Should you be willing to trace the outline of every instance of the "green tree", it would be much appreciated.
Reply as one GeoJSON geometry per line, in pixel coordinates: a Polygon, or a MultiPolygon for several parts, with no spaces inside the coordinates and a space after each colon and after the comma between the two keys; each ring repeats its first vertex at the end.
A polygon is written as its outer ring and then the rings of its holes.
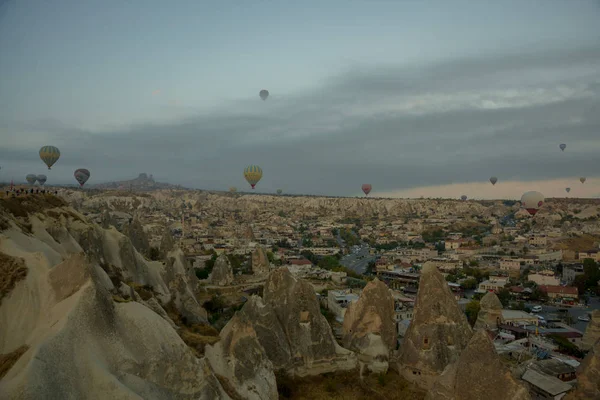
{"type": "Polygon", "coordinates": [[[206,269],[210,272],[211,272],[213,268],[217,258],[217,254],[215,252],[210,259],[205,261],[205,269],[206,269]]]}
{"type": "Polygon", "coordinates": [[[273,252],[268,251],[267,253],[267,257],[269,262],[272,263],[274,262],[274,256],[273,252]]]}
{"type": "Polygon", "coordinates": [[[314,245],[313,241],[309,238],[306,237],[302,239],[302,243],[303,247],[314,247],[314,245]]]}
{"type": "Polygon", "coordinates": [[[330,270],[340,266],[339,260],[336,257],[327,255],[329,256],[325,256],[318,261],[317,265],[322,268],[330,270]]]}
{"type": "Polygon", "coordinates": [[[449,282],[456,283],[457,281],[457,276],[452,274],[448,274],[446,277],[446,281],[449,282]]]}
{"type": "Polygon", "coordinates": [[[465,311],[469,322],[471,326],[475,326],[474,325],[477,319],[478,314],[480,310],[480,302],[476,300],[473,300],[467,304],[466,307],[465,311]]]}
{"type": "Polygon", "coordinates": [[[160,252],[158,248],[154,247],[151,247],[149,251],[149,256],[150,260],[155,261],[159,260],[160,256],[160,252]]]}
{"type": "Polygon", "coordinates": [[[503,288],[498,291],[497,296],[502,304],[503,307],[505,308],[509,305],[511,296],[509,290],[505,288],[503,288]]]}
{"type": "Polygon", "coordinates": [[[476,279],[467,279],[461,283],[461,287],[466,290],[471,290],[476,288],[478,283],[476,279]]]}

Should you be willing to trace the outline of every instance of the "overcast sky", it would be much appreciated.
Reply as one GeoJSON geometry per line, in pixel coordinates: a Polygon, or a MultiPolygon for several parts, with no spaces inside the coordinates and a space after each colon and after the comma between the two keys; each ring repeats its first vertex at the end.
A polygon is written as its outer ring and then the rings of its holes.
{"type": "Polygon", "coordinates": [[[281,187],[287,193],[358,195],[362,183],[373,183],[372,195],[456,197],[465,191],[472,198],[515,197],[524,188],[541,188],[561,196],[566,185],[573,186],[571,195],[596,196],[600,195],[600,2],[595,0],[506,0],[500,1],[444,0],[209,1],[117,0],[0,0],[0,180],[23,180],[27,173],[47,173],[49,183],[74,183],[73,170],[87,167],[91,172],[90,184],[136,177],[139,172],[151,173],[159,181],[206,189],[247,188],[242,169],[249,164],[259,164],[265,173],[256,190],[265,193],[281,187]],[[61,158],[49,172],[39,159],[38,149],[51,144],[61,148],[61,158]],[[264,103],[257,94],[263,87],[272,94],[264,103]],[[487,180],[494,174],[500,181],[494,188],[487,180]],[[588,176],[585,186],[578,182],[579,176],[588,176]],[[565,153],[557,146],[567,142],[565,153]]]}

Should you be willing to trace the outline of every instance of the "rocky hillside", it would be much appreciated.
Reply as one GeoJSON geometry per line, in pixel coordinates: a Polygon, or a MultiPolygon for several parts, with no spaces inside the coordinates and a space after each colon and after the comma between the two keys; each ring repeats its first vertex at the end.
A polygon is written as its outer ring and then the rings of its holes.
{"type": "MultiPolygon", "coordinates": [[[[203,297],[203,287],[191,271],[180,249],[170,249],[162,261],[149,261],[135,249],[130,238],[110,225],[106,228],[91,222],[61,199],[50,194],[0,199],[0,349],[0,398],[21,399],[60,398],[92,399],[101,398],[136,399],[277,399],[280,392],[300,398],[307,392],[319,393],[324,384],[327,393],[358,374],[356,353],[339,346],[321,310],[313,288],[308,282],[296,279],[285,267],[271,272],[266,279],[264,298],[253,296],[219,333],[207,323],[207,314],[197,299],[203,297]],[[314,376],[314,387],[303,390],[309,378],[314,376]],[[317,378],[327,373],[327,381],[317,378]]],[[[423,398],[424,393],[412,389],[399,376],[387,374],[387,388],[373,389],[364,384],[346,385],[340,390],[352,398],[385,391],[401,391],[413,398],[423,398]]]]}
{"type": "Polygon", "coordinates": [[[97,398],[100,392],[104,398],[140,399],[178,398],[185,399],[225,399],[230,398],[208,363],[188,346],[192,329],[212,336],[212,344],[219,339],[206,324],[206,313],[196,300],[197,282],[187,271],[180,251],[172,251],[167,262],[149,262],[134,249],[129,239],[112,228],[104,229],[87,221],[84,217],[59,199],[48,195],[33,195],[24,198],[2,199],[0,206],[0,258],[2,275],[0,315],[0,379],[0,398],[22,399],[45,398],[97,398]],[[187,329],[177,326],[183,320],[187,329]]]}
{"type": "MultiPolygon", "coordinates": [[[[158,208],[179,209],[184,205],[196,212],[200,212],[210,210],[210,214],[219,214],[228,215],[234,213],[248,214],[254,217],[268,217],[282,212],[292,217],[308,218],[335,215],[366,218],[375,217],[417,217],[442,218],[466,216],[501,217],[516,212],[518,217],[525,217],[527,213],[519,212],[519,203],[498,201],[465,201],[442,199],[395,199],[373,198],[346,198],[262,195],[221,193],[185,190],[156,190],[145,193],[132,193],[113,191],[105,191],[86,193],[79,191],[65,191],[65,197],[67,201],[76,203],[85,209],[106,209],[131,213],[137,210],[149,210],[158,208]]],[[[600,212],[600,200],[588,199],[571,199],[567,202],[560,199],[549,199],[536,218],[543,224],[569,219],[572,224],[582,221],[597,220],[600,212]]]]}

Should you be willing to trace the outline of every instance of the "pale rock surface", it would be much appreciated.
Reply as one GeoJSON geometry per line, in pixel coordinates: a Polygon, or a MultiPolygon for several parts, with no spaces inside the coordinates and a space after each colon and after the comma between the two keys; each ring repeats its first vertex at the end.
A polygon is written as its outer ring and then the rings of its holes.
{"type": "Polygon", "coordinates": [[[591,319],[587,326],[582,339],[581,348],[586,351],[591,349],[596,342],[600,339],[600,310],[593,310],[591,314],[591,319]]]}
{"type": "Polygon", "coordinates": [[[269,304],[265,304],[260,296],[253,295],[244,305],[242,309],[237,313],[242,315],[247,320],[251,322],[259,340],[272,364],[276,370],[288,368],[291,364],[291,351],[288,339],[278,319],[274,309],[269,304]]]}
{"type": "Polygon", "coordinates": [[[287,268],[280,268],[270,273],[263,290],[264,302],[272,307],[280,323],[289,343],[292,362],[288,369],[291,374],[302,376],[351,369],[357,366],[356,354],[339,346],[336,342],[328,322],[321,313],[319,304],[314,289],[310,283],[296,278],[291,274],[287,268]]]}
{"type": "Polygon", "coordinates": [[[136,302],[114,303],[109,292],[98,281],[94,270],[80,254],[74,254],[58,264],[49,266],[32,257],[26,259],[29,272],[24,282],[17,285],[0,307],[0,320],[4,329],[0,330],[0,353],[6,354],[25,344],[30,347],[11,368],[0,383],[0,398],[23,399],[56,398],[98,399],[103,398],[144,399],[229,399],[205,362],[196,358],[167,322],[151,310],[136,302]]]}
{"type": "Polygon", "coordinates": [[[472,335],[472,330],[464,314],[460,309],[445,280],[439,271],[433,266],[425,266],[422,272],[412,321],[407,331],[399,351],[398,364],[398,369],[401,375],[406,379],[414,382],[424,389],[428,390],[447,365],[457,361],[460,353],[466,346],[472,335]]]}
{"type": "MultiPolygon", "coordinates": [[[[29,272],[2,300],[0,307],[0,354],[8,354],[25,345],[29,348],[8,371],[0,383],[0,398],[21,399],[59,398],[94,399],[229,399],[206,360],[197,358],[173,329],[173,324],[154,296],[145,302],[123,282],[152,285],[160,298],[172,299],[167,284],[161,279],[165,267],[160,263],[148,263],[133,248],[130,241],[113,228],[106,230],[88,223],[82,215],[69,208],[53,209],[44,214],[30,215],[27,219],[31,224],[31,233],[24,231],[21,223],[0,208],[0,218],[3,222],[3,229],[0,233],[0,252],[22,259],[29,272]],[[113,293],[120,291],[130,294],[135,301],[119,303],[113,301],[113,293]]],[[[175,275],[185,275],[185,268],[175,263],[175,275]]]]}
{"type": "Polygon", "coordinates": [[[138,215],[136,215],[131,223],[126,223],[123,227],[122,232],[130,239],[132,244],[137,251],[142,254],[148,256],[150,247],[148,239],[143,227],[139,219],[138,215]]]}
{"type": "Polygon", "coordinates": [[[251,321],[242,313],[236,313],[234,316],[220,332],[221,340],[212,346],[207,345],[205,349],[206,355],[216,375],[221,379],[225,378],[241,398],[251,400],[274,400],[278,399],[277,385],[273,369],[273,365],[267,356],[263,347],[260,343],[251,321]]]}
{"type": "Polygon", "coordinates": [[[188,323],[197,324],[203,324],[207,323],[207,312],[202,307],[197,299],[199,281],[186,259],[182,250],[178,248],[168,254],[165,268],[162,274],[163,279],[168,286],[172,296],[172,300],[176,307],[188,323]]]}
{"type": "Polygon", "coordinates": [[[580,364],[577,370],[577,380],[576,389],[572,392],[570,392],[566,398],[569,400],[579,400],[600,399],[600,340],[598,340],[580,364]]]}
{"type": "Polygon", "coordinates": [[[163,230],[162,238],[160,244],[159,248],[159,252],[161,256],[161,258],[166,259],[168,255],[175,247],[175,242],[172,235],[171,230],[165,226],[163,230]]]}
{"type": "Polygon", "coordinates": [[[473,329],[478,329],[497,330],[498,321],[502,321],[502,304],[496,294],[492,292],[489,292],[484,295],[480,302],[480,310],[475,324],[473,329]]]}
{"type": "Polygon", "coordinates": [[[253,251],[251,258],[251,264],[252,272],[257,275],[266,274],[270,272],[270,262],[269,262],[266,250],[261,246],[259,246],[253,251]]]}
{"type": "Polygon", "coordinates": [[[231,285],[234,281],[234,277],[232,268],[229,261],[225,255],[221,253],[216,260],[212,271],[210,277],[210,282],[214,285],[222,286],[226,286],[231,285]]]}
{"type": "Polygon", "coordinates": [[[495,349],[493,344],[485,330],[481,329],[476,331],[456,362],[447,366],[428,393],[426,400],[531,400],[528,389],[514,378],[511,373],[502,363],[495,349]]]}
{"type": "Polygon", "coordinates": [[[151,297],[151,298],[145,301],[140,302],[145,305],[157,314],[167,321],[172,328],[176,330],[178,329],[177,325],[173,322],[173,320],[169,317],[167,313],[154,297],[151,297]]]}
{"type": "Polygon", "coordinates": [[[345,314],[343,325],[343,345],[347,348],[358,353],[358,357],[361,364],[365,364],[370,371],[376,373],[387,373],[390,352],[396,349],[397,337],[397,331],[394,316],[394,301],[389,289],[385,284],[377,279],[375,279],[366,285],[357,301],[349,305],[345,314]]]}

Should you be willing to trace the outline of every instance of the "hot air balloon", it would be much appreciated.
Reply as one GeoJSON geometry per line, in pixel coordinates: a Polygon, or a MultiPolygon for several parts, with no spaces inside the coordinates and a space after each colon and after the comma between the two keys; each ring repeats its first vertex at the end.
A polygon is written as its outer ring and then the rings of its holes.
{"type": "Polygon", "coordinates": [[[372,185],[370,184],[363,184],[362,187],[362,191],[367,195],[371,192],[372,188],[372,185]]]}
{"type": "Polygon", "coordinates": [[[277,194],[280,195],[282,194],[282,189],[277,189],[277,194]]]}
{"type": "Polygon", "coordinates": [[[251,166],[247,166],[244,170],[244,176],[248,183],[251,185],[252,189],[254,189],[256,184],[259,182],[262,177],[263,173],[261,168],[259,166],[255,165],[249,165],[251,166]]]}
{"type": "Polygon", "coordinates": [[[37,179],[37,175],[33,174],[29,174],[26,176],[26,180],[29,184],[33,185],[36,181],[37,179]]]}
{"type": "Polygon", "coordinates": [[[523,194],[521,198],[521,205],[525,210],[529,212],[530,215],[534,215],[538,212],[539,208],[543,205],[545,200],[543,195],[539,192],[535,191],[531,191],[523,194]]]}
{"type": "Polygon", "coordinates": [[[90,177],[90,174],[89,170],[85,169],[78,169],[74,172],[74,176],[78,183],[79,183],[82,188],[84,184],[85,184],[90,177]]]}
{"type": "Polygon", "coordinates": [[[466,201],[467,200],[467,196],[466,195],[462,195],[461,198],[461,200],[466,201]]]}
{"type": "Polygon", "coordinates": [[[58,148],[54,146],[43,146],[39,152],[40,157],[47,166],[50,171],[52,164],[53,166],[60,157],[60,152],[58,148]]]}
{"type": "Polygon", "coordinates": [[[560,144],[559,147],[563,152],[566,148],[567,146],[567,145],[563,143],[564,144],[560,144]]]}
{"type": "Polygon", "coordinates": [[[39,185],[44,185],[47,180],[47,176],[43,174],[39,174],[38,176],[37,174],[37,181],[41,184],[39,185]]]}
{"type": "Polygon", "coordinates": [[[259,94],[260,98],[264,101],[268,98],[269,94],[269,91],[264,89],[259,92],[259,94]]]}
{"type": "Polygon", "coordinates": [[[229,190],[230,192],[235,193],[237,190],[237,188],[235,187],[230,187],[229,190]]]}
{"type": "Polygon", "coordinates": [[[498,178],[494,176],[489,179],[489,181],[493,184],[491,185],[495,185],[497,183],[498,179],[498,178]]]}
{"type": "Polygon", "coordinates": [[[570,189],[572,188],[568,187],[564,189],[566,190],[565,191],[568,193],[572,190],[570,189]]]}
{"type": "Polygon", "coordinates": [[[580,177],[580,179],[579,179],[582,184],[585,183],[586,179],[585,177],[580,177]]]}

